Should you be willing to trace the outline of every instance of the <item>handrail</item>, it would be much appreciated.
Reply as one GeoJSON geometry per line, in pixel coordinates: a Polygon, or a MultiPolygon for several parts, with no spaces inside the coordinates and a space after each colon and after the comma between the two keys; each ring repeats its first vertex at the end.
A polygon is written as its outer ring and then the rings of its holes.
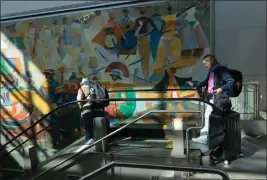
{"type": "MultiPolygon", "coordinates": [[[[116,134],[127,127],[134,123],[138,121],[149,114],[154,113],[191,113],[201,113],[202,115],[202,126],[198,128],[200,129],[204,127],[205,122],[203,118],[204,116],[202,111],[185,111],[167,110],[152,110],[140,116],[134,120],[121,127],[109,134],[96,141],[90,145],[89,145],[83,149],[81,151],[77,152],[66,159],[62,161],[50,168],[42,172],[31,179],[32,180],[33,180],[54,169],[68,161],[75,157],[79,155],[83,152],[87,150],[106,139],[116,134]]],[[[189,142],[187,142],[187,146],[189,146],[189,142]]],[[[187,139],[188,141],[188,138],[187,139]]]]}
{"type": "Polygon", "coordinates": [[[87,180],[94,177],[104,171],[106,171],[114,167],[121,167],[136,168],[151,169],[162,170],[177,171],[196,172],[207,173],[216,174],[220,175],[223,179],[224,180],[230,180],[230,179],[227,173],[220,169],[211,167],[195,166],[183,166],[185,165],[180,166],[174,165],[176,166],[171,165],[155,164],[148,164],[136,163],[122,162],[118,161],[114,161],[104,166],[99,168],[88,174],[80,178],[79,180],[87,180]]]}
{"type": "Polygon", "coordinates": [[[89,102],[100,101],[196,101],[205,103],[209,105],[214,109],[218,110],[218,112],[221,112],[218,108],[208,101],[206,101],[200,98],[115,98],[111,99],[106,99],[90,100],[86,100],[72,101],[59,106],[54,109],[37,121],[14,137],[11,140],[0,147],[0,151],[6,147],[7,145],[11,143],[23,134],[32,128],[44,119],[59,109],[72,104],[80,102],[86,102],[91,101],[89,102]]]}
{"type": "MultiPolygon", "coordinates": [[[[31,137],[21,143],[17,146],[15,147],[10,151],[9,151],[6,153],[4,155],[0,156],[0,160],[4,159],[4,158],[20,147],[31,139],[33,138],[31,137]]],[[[40,130],[41,131],[36,132],[34,136],[38,135],[39,134],[48,128],[52,126],[55,122],[55,121],[52,121],[50,124],[40,130]]],[[[77,108],[74,108],[68,111],[67,112],[67,113],[57,118],[56,120],[57,121],[71,112],[77,108]]],[[[4,145],[8,144],[7,145],[11,143],[10,140],[9,142],[4,145]]],[[[2,149],[0,147],[0,153],[2,149]]]]}
{"type": "Polygon", "coordinates": [[[151,88],[153,89],[126,89],[112,90],[108,91],[109,93],[122,92],[158,92],[173,91],[196,91],[196,89],[188,88],[180,88],[164,89],[155,89],[151,88]]]}

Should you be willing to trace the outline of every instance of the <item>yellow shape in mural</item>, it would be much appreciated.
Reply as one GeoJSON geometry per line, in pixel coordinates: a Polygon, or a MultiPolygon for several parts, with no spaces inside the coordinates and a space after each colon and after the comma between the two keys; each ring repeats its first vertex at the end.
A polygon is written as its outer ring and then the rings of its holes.
{"type": "Polygon", "coordinates": [[[42,114],[46,114],[50,112],[52,109],[51,105],[47,102],[46,101],[38,92],[32,91],[15,91],[11,93],[10,92],[11,99],[13,103],[19,102],[22,103],[27,104],[31,104],[38,108],[38,109],[42,114]]]}
{"type": "Polygon", "coordinates": [[[176,14],[170,14],[172,15],[162,16],[161,15],[161,19],[167,22],[170,21],[176,21],[176,14]]]}
{"type": "Polygon", "coordinates": [[[34,62],[30,60],[31,61],[28,61],[29,70],[32,71],[40,71],[40,70],[34,62]]]}

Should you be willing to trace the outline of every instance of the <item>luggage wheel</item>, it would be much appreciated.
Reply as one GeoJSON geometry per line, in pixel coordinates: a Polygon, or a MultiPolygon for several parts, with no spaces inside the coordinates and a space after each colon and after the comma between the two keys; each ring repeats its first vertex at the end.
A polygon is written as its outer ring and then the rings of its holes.
{"type": "Polygon", "coordinates": [[[230,163],[228,160],[224,160],[224,164],[227,165],[230,163]]]}

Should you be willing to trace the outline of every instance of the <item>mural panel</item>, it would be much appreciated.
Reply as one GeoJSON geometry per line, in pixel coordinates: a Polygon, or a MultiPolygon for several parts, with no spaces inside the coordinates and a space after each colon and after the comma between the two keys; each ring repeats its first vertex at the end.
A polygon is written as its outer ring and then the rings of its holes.
{"type": "MultiPolygon", "coordinates": [[[[206,1],[196,5],[189,1],[182,5],[175,1],[170,3],[157,4],[149,6],[134,7],[76,14],[3,24],[1,28],[1,117],[2,127],[12,133],[17,133],[59,105],[75,100],[80,81],[84,77],[88,77],[92,80],[96,80],[107,86],[110,91],[117,91],[110,94],[110,98],[157,98],[196,97],[195,91],[174,91],[158,92],[156,90],[180,88],[189,88],[185,81],[197,81],[203,78],[199,73],[201,68],[199,61],[203,55],[209,51],[209,32],[205,30],[209,24],[209,8],[206,1]],[[128,91],[139,89],[153,89],[153,92],[128,91]]],[[[114,125],[124,123],[138,116],[151,109],[188,109],[197,106],[193,103],[171,103],[159,101],[135,101],[127,102],[113,102],[106,109],[110,117],[110,122],[114,125]]],[[[172,114],[166,115],[154,114],[139,123],[157,123],[170,122],[172,114]]],[[[190,118],[191,114],[182,114],[183,118],[190,118]]],[[[40,139],[45,138],[40,135],[40,139]]]]}

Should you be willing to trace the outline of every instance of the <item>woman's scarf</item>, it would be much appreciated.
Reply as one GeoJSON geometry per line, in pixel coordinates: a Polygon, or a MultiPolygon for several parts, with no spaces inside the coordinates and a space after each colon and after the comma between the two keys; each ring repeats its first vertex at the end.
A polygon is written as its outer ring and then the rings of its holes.
{"type": "Polygon", "coordinates": [[[217,62],[210,70],[209,68],[209,72],[215,72],[213,71],[217,68],[218,64],[217,62]]]}

